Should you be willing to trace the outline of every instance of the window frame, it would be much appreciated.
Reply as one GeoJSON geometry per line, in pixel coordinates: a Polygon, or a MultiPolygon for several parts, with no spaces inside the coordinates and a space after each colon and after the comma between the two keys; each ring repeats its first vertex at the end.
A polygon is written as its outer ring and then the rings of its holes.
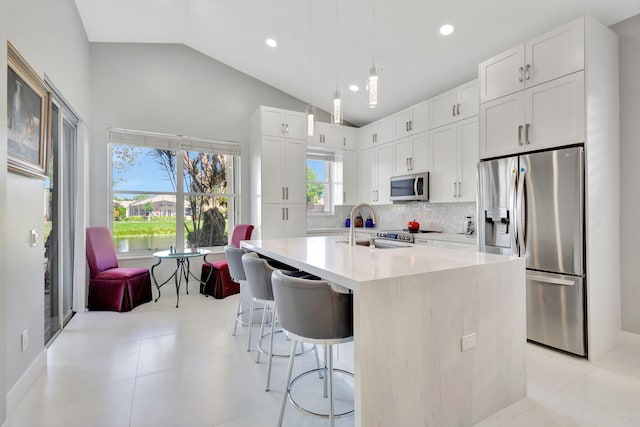
{"type": "Polygon", "coordinates": [[[337,164],[336,157],[336,153],[328,151],[322,151],[309,148],[307,150],[306,162],[305,166],[309,168],[308,161],[311,160],[320,160],[326,162],[326,181],[306,181],[305,186],[307,190],[310,183],[322,184],[327,190],[327,194],[324,195],[325,205],[325,209],[321,212],[309,210],[309,202],[307,202],[306,213],[312,216],[322,216],[333,215],[335,211],[334,194],[333,196],[336,186],[336,170],[337,164]]]}
{"type": "MultiPolygon", "coordinates": [[[[114,194],[147,194],[176,196],[176,231],[174,244],[179,247],[178,242],[186,242],[184,209],[178,209],[177,206],[183,206],[188,196],[224,197],[228,198],[227,225],[228,239],[235,225],[239,223],[241,218],[240,173],[241,156],[239,143],[234,141],[214,140],[175,135],[115,128],[108,128],[109,140],[107,147],[108,171],[108,227],[113,236],[113,210],[114,194]],[[113,178],[113,149],[114,145],[128,145],[134,147],[154,149],[169,149],[175,151],[176,163],[175,191],[144,191],[128,189],[121,189],[114,191],[113,178]],[[222,154],[230,156],[231,160],[227,166],[227,193],[214,192],[210,193],[192,192],[184,188],[184,152],[199,152],[209,154],[222,154]]],[[[117,252],[118,258],[127,258],[146,257],[159,250],[169,248],[159,248],[126,252],[117,252]]],[[[211,250],[215,251],[225,245],[202,247],[211,250]]]]}

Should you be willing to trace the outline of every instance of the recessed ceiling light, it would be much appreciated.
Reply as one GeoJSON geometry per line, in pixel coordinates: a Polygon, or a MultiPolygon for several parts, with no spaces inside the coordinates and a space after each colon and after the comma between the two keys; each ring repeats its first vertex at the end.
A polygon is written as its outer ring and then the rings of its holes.
{"type": "Polygon", "coordinates": [[[352,92],[356,92],[359,91],[359,87],[355,84],[351,84],[349,87],[349,88],[352,92]]]}
{"type": "Polygon", "coordinates": [[[265,40],[267,45],[268,46],[273,48],[277,46],[277,42],[273,39],[269,38],[265,40]]]}
{"type": "Polygon", "coordinates": [[[449,24],[446,24],[440,27],[440,33],[443,35],[449,35],[454,32],[454,28],[453,26],[449,24]]]}

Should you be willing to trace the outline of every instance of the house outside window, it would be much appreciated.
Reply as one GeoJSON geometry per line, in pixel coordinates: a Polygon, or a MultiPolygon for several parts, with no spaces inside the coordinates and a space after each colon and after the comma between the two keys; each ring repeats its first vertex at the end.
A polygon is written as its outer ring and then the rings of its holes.
{"type": "Polygon", "coordinates": [[[168,249],[172,245],[178,248],[223,246],[227,244],[229,233],[237,221],[239,210],[239,201],[236,193],[237,173],[239,161],[239,144],[230,142],[200,139],[136,131],[112,129],[110,133],[111,187],[110,198],[112,202],[111,228],[115,245],[119,253],[143,252],[168,249]]]}

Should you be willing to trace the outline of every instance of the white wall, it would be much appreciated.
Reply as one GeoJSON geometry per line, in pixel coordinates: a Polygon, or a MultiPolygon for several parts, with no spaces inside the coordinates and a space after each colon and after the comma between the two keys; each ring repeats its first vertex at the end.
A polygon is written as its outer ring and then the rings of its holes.
{"type": "MultiPolygon", "coordinates": [[[[6,246],[6,235],[8,228],[6,216],[7,199],[6,195],[7,187],[7,161],[6,157],[7,151],[6,135],[7,123],[7,102],[0,102],[0,249],[0,295],[0,302],[6,303],[7,282],[5,251],[3,250],[6,246]]],[[[7,346],[6,340],[7,316],[6,310],[0,308],[0,423],[3,423],[7,416],[5,403],[7,391],[7,382],[6,378],[7,366],[6,360],[7,346]]],[[[0,100],[7,100],[6,70],[7,66],[6,38],[7,18],[7,0],[0,0],[0,83],[0,100]]]]}
{"type": "Polygon", "coordinates": [[[640,241],[640,228],[638,224],[640,217],[640,193],[637,188],[640,180],[640,99],[640,14],[611,27],[620,37],[619,51],[620,55],[621,150],[621,280],[622,330],[640,334],[640,280],[638,273],[638,245],[640,241]]]}
{"type": "MultiPolygon", "coordinates": [[[[248,153],[249,127],[249,116],[260,104],[304,112],[305,103],[183,45],[169,44],[131,44],[93,43],[91,47],[91,109],[92,123],[91,144],[90,225],[99,226],[109,224],[111,207],[106,195],[110,184],[107,180],[107,128],[114,127],[237,141],[241,142],[243,153],[248,153]]],[[[249,220],[249,163],[244,161],[242,173],[242,221],[249,220]]]]}
{"type": "MultiPolygon", "coordinates": [[[[6,357],[6,382],[3,377],[5,373],[0,373],[0,389],[4,392],[3,396],[13,388],[26,370],[44,350],[44,305],[43,286],[44,250],[42,238],[36,248],[29,247],[29,230],[36,229],[42,237],[44,220],[43,181],[14,174],[6,174],[6,101],[0,108],[0,170],[0,222],[2,229],[0,240],[5,265],[0,292],[5,307],[1,311],[6,318],[6,336],[0,336],[3,344],[0,362],[6,357]],[[20,334],[24,329],[29,331],[29,348],[24,352],[20,352],[20,334]]],[[[5,35],[41,77],[48,76],[83,119],[89,120],[89,44],[73,0],[24,0],[7,2],[2,0],[0,11],[0,31],[6,30],[6,34],[0,34],[2,69],[0,81],[6,82],[6,50],[5,35]]],[[[1,83],[0,99],[6,100],[6,83],[1,83]]],[[[4,404],[2,408],[2,419],[6,417],[4,404]]]]}

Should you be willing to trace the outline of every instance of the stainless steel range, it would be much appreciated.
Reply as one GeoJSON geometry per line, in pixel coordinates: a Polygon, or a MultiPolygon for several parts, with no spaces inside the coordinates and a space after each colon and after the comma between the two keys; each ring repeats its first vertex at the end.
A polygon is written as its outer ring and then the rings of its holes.
{"type": "Polygon", "coordinates": [[[396,242],[407,243],[414,244],[414,236],[412,233],[403,231],[382,231],[376,233],[376,239],[381,239],[396,242]]]}

